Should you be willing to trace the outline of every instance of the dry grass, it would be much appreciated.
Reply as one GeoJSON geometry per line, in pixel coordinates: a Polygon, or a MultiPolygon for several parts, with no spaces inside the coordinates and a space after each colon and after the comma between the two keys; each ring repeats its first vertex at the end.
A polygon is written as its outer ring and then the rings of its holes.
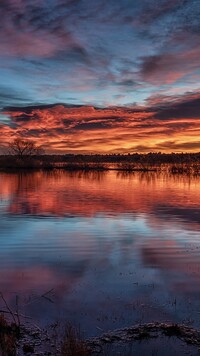
{"type": "Polygon", "coordinates": [[[16,343],[19,332],[18,327],[14,324],[8,324],[8,323],[5,318],[1,313],[0,316],[0,355],[3,356],[12,356],[16,355],[16,343]]]}
{"type": "Polygon", "coordinates": [[[61,356],[87,356],[91,355],[91,354],[85,342],[81,339],[80,330],[78,330],[74,327],[70,325],[67,325],[65,331],[64,339],[63,340],[61,344],[61,356]]]}

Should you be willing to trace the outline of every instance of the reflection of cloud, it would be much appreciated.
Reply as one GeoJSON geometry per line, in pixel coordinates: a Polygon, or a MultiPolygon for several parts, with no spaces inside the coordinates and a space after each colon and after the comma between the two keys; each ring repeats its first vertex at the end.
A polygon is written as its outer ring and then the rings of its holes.
{"type": "MultiPolygon", "coordinates": [[[[41,298],[34,303],[25,306],[24,313],[44,322],[45,316],[57,318],[60,310],[64,318],[77,317],[78,322],[89,319],[96,323],[97,314],[102,315],[102,308],[106,315],[114,315],[125,313],[125,322],[132,322],[133,315],[126,306],[141,303],[134,311],[134,316],[141,312],[155,305],[158,313],[158,303],[165,309],[163,300],[172,288],[181,293],[199,291],[199,256],[198,249],[199,223],[188,212],[198,213],[200,202],[198,178],[192,179],[185,176],[171,177],[151,173],[147,174],[135,173],[127,176],[122,173],[70,172],[32,172],[28,174],[12,174],[0,173],[0,196],[2,203],[1,210],[3,219],[0,220],[1,239],[0,260],[0,279],[1,289],[8,302],[15,307],[15,296],[19,294],[22,305],[26,295],[32,302],[31,293],[40,295],[54,288],[55,305],[41,298]],[[198,240],[190,239],[191,231],[198,240]],[[191,250],[191,241],[195,243],[191,250]],[[189,243],[189,253],[187,248],[189,243]]],[[[155,317],[154,308],[150,316],[155,317]]]]}
{"type": "Polygon", "coordinates": [[[145,265],[151,268],[156,268],[164,272],[165,279],[167,280],[167,284],[171,285],[173,289],[180,291],[182,293],[188,291],[190,292],[199,291],[200,287],[200,274],[199,269],[200,257],[197,253],[197,250],[195,246],[192,248],[177,241],[176,237],[167,240],[165,239],[157,239],[151,240],[144,244],[142,248],[142,253],[143,261],[145,265]]]}
{"type": "Polygon", "coordinates": [[[154,210],[157,216],[163,217],[163,218],[167,216],[167,219],[174,219],[174,217],[180,218],[179,219],[187,222],[187,221],[191,223],[193,222],[198,224],[200,221],[200,211],[199,207],[194,206],[184,206],[187,205],[182,202],[179,201],[179,204],[170,205],[170,201],[167,205],[166,202],[163,202],[162,205],[156,205],[155,203],[155,210],[154,210]]]}
{"type": "MultiPolygon", "coordinates": [[[[81,281],[84,275],[85,271],[89,264],[89,260],[79,261],[75,259],[70,261],[68,255],[68,260],[65,260],[65,264],[58,263],[55,259],[51,261],[51,264],[46,262],[41,265],[38,262],[37,267],[32,261],[32,255],[31,253],[26,256],[29,260],[27,266],[24,265],[24,260],[23,256],[17,256],[21,263],[16,263],[16,255],[11,261],[15,261],[14,269],[9,265],[6,270],[1,268],[0,277],[1,291],[8,304],[14,308],[16,307],[16,295],[18,295],[20,312],[30,315],[35,319],[39,319],[43,322],[44,317],[48,315],[48,318],[52,321],[51,319],[54,313],[58,316],[57,310],[60,304],[64,308],[63,302],[68,296],[76,285],[81,281]],[[56,302],[56,310],[49,307],[56,302]],[[46,295],[46,299],[41,296],[46,295]]],[[[42,260],[41,256],[37,256],[40,257],[40,261],[42,260]]],[[[10,256],[7,257],[9,261],[10,256]]]]}
{"type": "Polygon", "coordinates": [[[200,211],[198,207],[200,203],[198,184],[193,184],[183,176],[179,180],[172,177],[167,177],[169,185],[163,186],[162,180],[157,180],[154,174],[146,174],[134,173],[132,176],[112,173],[101,173],[89,172],[85,174],[81,172],[68,173],[60,172],[49,174],[38,172],[25,175],[20,175],[16,174],[10,175],[3,175],[0,179],[0,195],[6,203],[4,208],[7,213],[12,215],[49,216],[61,217],[62,216],[77,216],[88,217],[96,216],[101,213],[105,214],[109,213],[118,214],[129,213],[133,214],[147,213],[151,213],[159,219],[165,220],[172,219],[176,216],[180,224],[195,224],[198,229],[200,211]],[[190,200],[185,199],[184,188],[186,184],[190,184],[190,200]],[[143,184],[143,194],[141,194],[141,181],[143,184]],[[130,198],[131,191],[134,198],[130,198]],[[118,183],[123,181],[123,185],[118,183]],[[77,186],[77,179],[79,183],[77,186]]]}

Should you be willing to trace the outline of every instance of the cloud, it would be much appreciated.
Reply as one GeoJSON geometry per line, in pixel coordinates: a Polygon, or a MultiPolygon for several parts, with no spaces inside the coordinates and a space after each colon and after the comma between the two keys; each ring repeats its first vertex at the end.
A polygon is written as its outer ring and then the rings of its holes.
{"type": "Polygon", "coordinates": [[[199,3],[195,0],[185,0],[187,1],[179,0],[174,1],[172,0],[157,0],[151,1],[144,1],[143,6],[140,17],[132,23],[143,28],[143,31],[148,29],[149,31],[148,36],[152,36],[158,39],[161,37],[164,39],[167,37],[171,37],[178,33],[182,32],[199,33],[200,29],[199,24],[200,7],[199,3]],[[163,29],[159,33],[159,29],[163,29]]]}
{"type": "Polygon", "coordinates": [[[25,98],[25,93],[22,91],[7,87],[6,85],[2,85],[0,88],[0,110],[5,106],[13,105],[13,106],[17,104],[22,104],[22,105],[26,102],[28,103],[30,100],[30,98],[25,98]]]}
{"type": "Polygon", "coordinates": [[[127,0],[117,0],[113,1],[58,0],[45,2],[40,0],[33,1],[29,0],[2,0],[0,6],[1,27],[0,32],[0,59],[2,70],[0,75],[8,81],[8,88],[17,88],[17,83],[22,87],[21,100],[30,98],[29,103],[66,101],[68,97],[72,97],[79,103],[88,103],[90,97],[93,104],[127,103],[131,101],[134,95],[141,102],[150,94],[153,86],[159,91],[159,86],[175,85],[181,81],[198,81],[194,77],[198,69],[199,55],[199,41],[197,20],[200,6],[195,0],[187,1],[148,0],[131,2],[127,0]]]}
{"type": "Polygon", "coordinates": [[[4,144],[17,136],[28,137],[35,140],[41,145],[44,141],[47,151],[52,152],[64,152],[68,151],[73,152],[134,152],[140,150],[143,152],[159,150],[166,151],[199,150],[198,137],[200,133],[200,118],[199,113],[200,95],[197,91],[196,93],[188,93],[182,96],[165,96],[159,95],[150,97],[145,106],[118,107],[100,108],[96,108],[92,106],[82,106],[58,104],[21,107],[10,107],[4,108],[2,114],[9,119],[5,122],[2,122],[0,129],[4,144]]]}
{"type": "Polygon", "coordinates": [[[190,74],[194,73],[194,71],[198,70],[198,59],[200,55],[200,51],[199,48],[189,50],[183,50],[177,53],[161,53],[161,54],[144,57],[142,59],[140,74],[142,80],[149,82],[153,84],[171,84],[181,79],[190,74]]]}
{"type": "MultiPolygon", "coordinates": [[[[200,92],[194,93],[189,93],[182,96],[171,96],[165,97],[159,96],[148,99],[147,103],[150,104],[150,102],[156,111],[157,111],[154,117],[161,120],[176,119],[199,119],[200,117],[199,113],[200,103],[200,92]]],[[[189,120],[188,123],[189,125],[189,120]]]]}
{"type": "Polygon", "coordinates": [[[2,79],[0,85],[0,107],[7,108],[3,112],[1,129],[5,135],[5,141],[16,135],[36,135],[36,131],[43,139],[51,136],[60,140],[65,136],[67,140],[79,140],[86,149],[91,149],[86,145],[84,135],[87,133],[96,140],[101,139],[101,144],[96,141],[95,150],[102,150],[104,136],[110,137],[110,145],[107,140],[104,150],[117,149],[116,137],[129,140],[118,148],[127,150],[132,147],[157,147],[158,139],[162,142],[167,134],[176,135],[179,127],[182,133],[192,129],[186,120],[197,127],[199,101],[197,97],[189,98],[188,92],[197,93],[199,78],[199,27],[198,22],[200,11],[200,4],[194,0],[145,0],[141,1],[117,0],[106,1],[66,0],[45,1],[37,0],[1,0],[0,5],[0,75],[2,79]],[[123,109],[107,109],[101,112],[94,108],[106,106],[122,105],[123,109]],[[69,101],[82,105],[80,110],[66,106],[69,101]],[[83,107],[88,104],[94,107],[93,114],[83,107]],[[177,93],[185,93],[185,98],[178,98],[177,93]],[[41,107],[40,103],[53,104],[41,107]],[[154,134],[156,141],[150,142],[154,134]],[[138,103],[131,106],[126,103],[138,103]],[[137,141],[132,145],[131,140],[137,141]],[[142,139],[146,142],[137,142],[142,139]]]}
{"type": "Polygon", "coordinates": [[[81,42],[80,36],[73,31],[72,20],[72,13],[76,12],[77,0],[75,7],[73,1],[64,2],[59,0],[48,4],[39,0],[33,2],[23,0],[19,1],[10,0],[1,2],[0,7],[1,26],[0,37],[0,57],[3,58],[30,60],[34,66],[41,65],[46,66],[45,61],[50,60],[54,60],[57,62],[74,63],[85,63],[89,61],[86,48],[81,42]]]}
{"type": "Polygon", "coordinates": [[[165,150],[167,147],[167,150],[170,146],[171,151],[191,151],[196,151],[200,152],[200,140],[198,141],[186,142],[182,142],[170,141],[170,140],[157,145],[157,148],[161,150],[165,150]]]}
{"type": "MultiPolygon", "coordinates": [[[[29,137],[41,143],[46,141],[49,149],[60,150],[60,143],[63,142],[66,148],[73,150],[74,148],[81,149],[88,151],[94,150],[95,152],[104,150],[105,145],[108,150],[119,144],[119,140],[123,140],[130,139],[133,134],[129,131],[135,125],[137,131],[137,124],[141,124],[141,120],[149,119],[147,118],[153,114],[144,111],[142,112],[137,110],[124,108],[117,108],[97,109],[93,107],[67,107],[63,105],[31,107],[19,108],[5,108],[3,114],[11,119],[9,125],[1,125],[1,131],[4,135],[4,141],[7,142],[14,136],[22,136],[29,137]]],[[[65,148],[62,145],[62,150],[65,148]]]]}

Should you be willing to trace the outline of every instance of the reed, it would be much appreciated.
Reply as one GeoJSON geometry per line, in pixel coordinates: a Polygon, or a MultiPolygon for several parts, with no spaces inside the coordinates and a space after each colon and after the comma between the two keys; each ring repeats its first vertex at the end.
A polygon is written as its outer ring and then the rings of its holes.
{"type": "Polygon", "coordinates": [[[87,356],[91,355],[91,353],[88,347],[85,342],[81,337],[80,329],[78,329],[74,327],[70,324],[68,324],[65,329],[65,332],[63,340],[61,343],[61,347],[60,356],[87,356]]]}

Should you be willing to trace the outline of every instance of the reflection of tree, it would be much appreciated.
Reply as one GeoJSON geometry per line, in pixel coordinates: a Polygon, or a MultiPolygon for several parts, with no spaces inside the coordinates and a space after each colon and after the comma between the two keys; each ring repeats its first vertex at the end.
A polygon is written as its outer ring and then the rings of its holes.
{"type": "Polygon", "coordinates": [[[56,170],[44,172],[40,171],[28,173],[6,174],[6,179],[4,178],[5,174],[0,175],[0,196],[6,197],[7,202],[9,206],[7,211],[11,214],[30,214],[36,216],[94,216],[99,213],[106,214],[111,212],[115,214],[140,214],[141,212],[152,213],[160,219],[168,219],[181,215],[183,219],[187,223],[191,221],[194,223],[199,216],[198,210],[194,212],[194,204],[199,206],[198,185],[191,182],[190,191],[190,200],[185,200],[185,190],[190,183],[184,175],[178,177],[167,174],[152,172],[136,172],[132,173],[122,172],[72,171],[56,170]]]}
{"type": "Polygon", "coordinates": [[[81,170],[79,171],[75,171],[72,173],[74,177],[79,178],[87,179],[91,181],[103,181],[107,173],[106,171],[98,171],[93,170],[89,171],[85,170],[81,170]]]}
{"type": "Polygon", "coordinates": [[[23,191],[24,194],[25,193],[38,190],[38,189],[41,184],[41,174],[38,172],[30,173],[26,172],[22,172],[15,175],[16,180],[16,184],[15,187],[16,187],[15,191],[15,195],[21,195],[23,191]]]}
{"type": "MultiPolygon", "coordinates": [[[[9,180],[11,184],[10,186],[9,197],[10,200],[8,209],[10,213],[19,214],[17,213],[29,214],[37,211],[39,204],[39,199],[36,203],[35,198],[33,202],[30,196],[35,197],[35,192],[39,191],[42,182],[41,179],[41,173],[39,172],[29,173],[25,172],[16,174],[12,174],[9,176],[9,180]]],[[[7,181],[8,183],[8,177],[7,181]]]]}
{"type": "Polygon", "coordinates": [[[117,177],[123,179],[130,179],[134,177],[135,173],[135,171],[131,171],[121,170],[122,171],[117,171],[116,174],[117,177]]]}
{"type": "Polygon", "coordinates": [[[119,179],[127,179],[131,180],[134,179],[138,180],[138,178],[140,182],[145,182],[146,184],[150,184],[155,182],[161,175],[163,175],[164,174],[159,171],[154,171],[156,172],[150,171],[145,172],[141,171],[118,171],[117,170],[116,175],[119,179]]]}

